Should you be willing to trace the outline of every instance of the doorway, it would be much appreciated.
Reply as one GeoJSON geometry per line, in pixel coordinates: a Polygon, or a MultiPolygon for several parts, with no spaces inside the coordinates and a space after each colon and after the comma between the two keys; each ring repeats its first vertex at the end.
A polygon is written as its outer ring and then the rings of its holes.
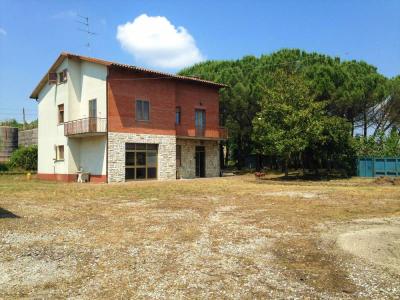
{"type": "Polygon", "coordinates": [[[203,146],[196,146],[195,153],[196,172],[196,177],[205,177],[205,147],[203,146]]]}
{"type": "Polygon", "coordinates": [[[97,100],[95,99],[91,99],[93,100],[89,100],[89,132],[97,132],[97,100]]]}

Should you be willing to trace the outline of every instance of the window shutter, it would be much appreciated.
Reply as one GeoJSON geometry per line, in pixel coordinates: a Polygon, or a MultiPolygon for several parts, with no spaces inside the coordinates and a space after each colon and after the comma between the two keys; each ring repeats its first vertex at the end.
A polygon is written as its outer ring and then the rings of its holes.
{"type": "Polygon", "coordinates": [[[57,73],[53,72],[49,72],[48,75],[48,80],[49,84],[56,84],[57,82],[57,73]]]}
{"type": "Polygon", "coordinates": [[[136,120],[142,120],[142,104],[141,106],[142,102],[139,100],[137,100],[136,103],[136,120]]]}
{"type": "Polygon", "coordinates": [[[64,69],[63,71],[64,81],[67,81],[67,69],[64,69]]]}
{"type": "Polygon", "coordinates": [[[60,73],[61,77],[60,82],[65,83],[67,80],[67,69],[65,69],[60,73]]]}
{"type": "Polygon", "coordinates": [[[149,103],[148,101],[144,101],[142,102],[143,106],[143,120],[147,120],[145,121],[149,120],[149,103]]]}

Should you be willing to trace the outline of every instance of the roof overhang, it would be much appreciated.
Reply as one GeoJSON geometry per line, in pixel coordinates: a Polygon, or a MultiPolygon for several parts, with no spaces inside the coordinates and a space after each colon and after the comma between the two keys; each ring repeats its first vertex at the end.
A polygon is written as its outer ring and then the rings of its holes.
{"type": "Polygon", "coordinates": [[[194,77],[187,76],[183,76],[169,73],[156,71],[148,69],[130,65],[117,63],[113,62],[85,56],[74,54],[66,52],[62,52],[50,68],[46,73],[30,95],[30,98],[34,99],[38,99],[40,92],[47,83],[48,81],[48,74],[55,71],[61,65],[65,58],[77,59],[78,60],[90,62],[102,65],[109,67],[111,66],[148,74],[152,75],[161,76],[164,78],[169,78],[179,80],[192,82],[216,87],[217,88],[222,88],[227,87],[227,85],[194,77]]]}

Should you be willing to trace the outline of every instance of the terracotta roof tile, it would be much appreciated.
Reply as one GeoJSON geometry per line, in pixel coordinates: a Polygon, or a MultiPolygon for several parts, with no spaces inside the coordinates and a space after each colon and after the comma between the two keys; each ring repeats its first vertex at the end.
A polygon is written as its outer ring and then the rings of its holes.
{"type": "Polygon", "coordinates": [[[61,65],[62,61],[66,58],[73,58],[94,63],[103,65],[108,67],[113,66],[137,71],[170,78],[180,80],[196,82],[202,84],[210,85],[215,86],[220,88],[227,87],[226,85],[194,77],[184,76],[163,72],[148,69],[131,65],[124,64],[103,60],[91,57],[84,56],[70,53],[66,52],[62,52],[57,59],[46,73],[39,83],[31,94],[29,98],[37,99],[41,90],[47,82],[48,78],[48,73],[53,72],[61,65]]]}

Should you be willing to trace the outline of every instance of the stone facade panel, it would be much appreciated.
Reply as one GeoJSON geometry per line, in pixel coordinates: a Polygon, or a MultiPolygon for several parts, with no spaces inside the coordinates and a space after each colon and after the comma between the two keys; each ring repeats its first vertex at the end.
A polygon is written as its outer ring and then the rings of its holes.
{"type": "Polygon", "coordinates": [[[196,146],[205,146],[205,172],[206,177],[216,177],[220,175],[219,148],[219,141],[206,141],[186,139],[177,139],[177,145],[181,145],[181,166],[178,171],[179,177],[187,179],[196,177],[195,170],[196,169],[195,162],[195,152],[196,146]]]}
{"type": "Polygon", "coordinates": [[[175,179],[176,177],[176,137],[171,135],[135,134],[137,133],[124,133],[108,132],[108,182],[121,182],[125,181],[125,143],[139,143],[158,144],[158,174],[157,178],[162,180],[175,179]]]}

